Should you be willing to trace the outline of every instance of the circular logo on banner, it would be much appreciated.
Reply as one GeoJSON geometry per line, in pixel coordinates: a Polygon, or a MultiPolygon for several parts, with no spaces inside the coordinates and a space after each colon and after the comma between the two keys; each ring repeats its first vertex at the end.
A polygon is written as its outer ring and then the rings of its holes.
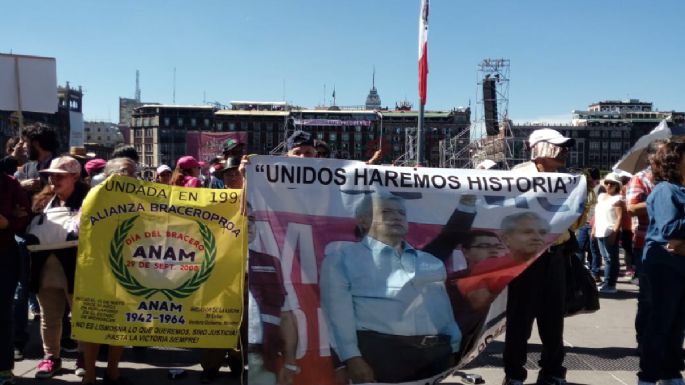
{"type": "Polygon", "coordinates": [[[189,296],[202,286],[209,278],[215,265],[216,259],[216,242],[213,234],[207,225],[198,221],[200,240],[195,240],[183,233],[168,231],[163,235],[156,231],[143,232],[143,237],[139,234],[130,234],[135,222],[140,216],[135,216],[121,222],[117,227],[110,243],[109,261],[112,273],[121,286],[125,288],[130,294],[148,299],[157,294],[161,294],[169,300],[185,298],[189,296]],[[168,245],[178,240],[184,241],[198,250],[189,253],[183,248],[174,248],[168,245]],[[126,246],[134,246],[141,240],[150,240],[152,244],[135,246],[130,258],[124,258],[124,250],[130,249],[126,246]],[[202,262],[198,263],[197,258],[201,254],[202,262]],[[166,280],[165,285],[159,283],[166,280]],[[150,270],[154,273],[144,273],[150,270]]]}

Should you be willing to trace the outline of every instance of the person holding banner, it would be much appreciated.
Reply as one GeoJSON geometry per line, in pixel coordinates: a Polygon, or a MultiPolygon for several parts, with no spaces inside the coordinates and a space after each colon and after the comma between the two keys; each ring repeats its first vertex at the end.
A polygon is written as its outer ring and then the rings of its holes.
{"type": "MultiPolygon", "coordinates": [[[[44,233],[49,230],[41,230],[41,221],[34,220],[27,231],[27,246],[40,244],[44,250],[31,252],[31,277],[32,289],[38,293],[38,299],[41,310],[41,336],[43,341],[44,359],[40,361],[35,378],[50,378],[62,369],[60,356],[63,320],[66,305],[71,306],[76,265],[76,246],[65,247],[61,246],[57,249],[50,249],[51,242],[62,243],[66,239],[45,239],[51,236],[44,233]],[[34,234],[45,234],[40,239],[34,234]]],[[[73,213],[79,211],[90,186],[80,181],[81,166],[77,160],[69,156],[62,156],[52,160],[49,167],[39,172],[48,176],[49,184],[42,191],[34,196],[32,211],[39,215],[46,213],[43,227],[51,226],[61,228],[66,228],[77,222],[77,219],[67,215],[53,216],[47,215],[47,209],[66,207],[73,213]],[[54,218],[60,222],[51,222],[54,218]]]]}
{"type": "Polygon", "coordinates": [[[429,253],[417,250],[405,241],[408,230],[406,211],[403,199],[395,195],[374,193],[363,197],[355,212],[362,239],[326,256],[321,269],[321,305],[327,319],[334,347],[339,359],[345,363],[350,380],[354,383],[415,381],[432,377],[448,369],[453,362],[453,354],[460,350],[461,332],[455,320],[445,287],[446,271],[442,261],[429,253]]]}
{"type": "MultiPolygon", "coordinates": [[[[108,356],[106,373],[103,383],[110,385],[126,385],[130,383],[127,378],[120,375],[119,370],[119,364],[124,350],[123,346],[108,345],[108,356]]],[[[84,366],[85,372],[83,376],[83,384],[95,384],[97,379],[96,376],[96,363],[100,348],[100,344],[87,342],[81,342],[84,354],[84,366]]],[[[106,178],[112,175],[118,175],[127,176],[132,178],[136,178],[136,164],[131,158],[123,157],[110,159],[106,164],[103,173],[106,178]]]]}
{"type": "Polygon", "coordinates": [[[288,149],[287,156],[292,157],[314,158],[318,156],[317,148],[315,146],[315,141],[310,133],[299,130],[293,133],[287,140],[287,147],[288,149]]]}
{"type": "MultiPolygon", "coordinates": [[[[527,359],[527,342],[531,335],[533,322],[537,319],[538,329],[542,343],[541,368],[536,385],[559,385],[566,384],[565,377],[563,336],[566,265],[566,258],[577,249],[575,238],[571,236],[575,228],[572,228],[555,241],[553,246],[546,250],[519,275],[510,282],[508,291],[506,321],[507,327],[503,357],[505,369],[504,385],[522,385],[528,375],[524,366],[527,359]]],[[[557,131],[549,128],[542,128],[532,132],[528,142],[531,153],[531,161],[515,166],[514,170],[534,173],[543,172],[558,172],[565,164],[569,149],[574,143],[574,139],[565,137],[557,131]]],[[[519,238],[522,250],[525,246],[523,235],[519,238]]],[[[507,244],[510,249],[515,248],[512,238],[507,244]]],[[[585,219],[582,215],[577,224],[585,223],[585,219]]]]}
{"type": "Polygon", "coordinates": [[[221,168],[217,169],[214,173],[219,180],[225,188],[241,189],[243,185],[243,176],[239,169],[241,162],[239,158],[235,157],[229,157],[223,162],[219,164],[221,168]]]}
{"type": "Polygon", "coordinates": [[[331,152],[330,148],[326,142],[322,140],[318,139],[314,139],[314,146],[316,149],[317,153],[316,157],[319,158],[330,158],[331,156],[331,152]]]}
{"type": "MultiPolygon", "coordinates": [[[[200,361],[203,372],[202,371],[200,382],[204,384],[213,382],[219,376],[221,367],[226,360],[228,350],[228,365],[231,370],[231,375],[238,376],[242,373],[244,366],[244,351],[233,349],[213,348],[215,349],[203,348],[201,351],[201,357],[200,361]]],[[[222,182],[222,188],[235,189],[241,189],[244,183],[243,178],[238,169],[240,162],[237,157],[229,157],[223,162],[215,163],[214,177],[218,178],[217,180],[222,182]]],[[[241,341],[244,340],[244,333],[241,327],[241,341]]],[[[248,322],[243,320],[243,326],[248,322]]]]}

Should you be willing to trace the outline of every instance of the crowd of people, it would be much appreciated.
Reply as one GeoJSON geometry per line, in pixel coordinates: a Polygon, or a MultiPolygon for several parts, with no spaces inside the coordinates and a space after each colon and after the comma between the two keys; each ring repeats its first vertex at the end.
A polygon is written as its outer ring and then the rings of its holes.
{"type": "MultiPolygon", "coordinates": [[[[537,385],[565,385],[563,336],[568,258],[579,258],[598,283],[598,293],[615,294],[620,270],[619,249],[624,248],[626,272],[639,289],[635,331],[640,361],[639,384],[682,384],[682,348],[685,330],[685,219],[685,144],[675,140],[660,140],[648,147],[648,167],[632,176],[611,171],[602,178],[598,169],[587,170],[588,196],[581,218],[539,255],[550,226],[532,211],[502,219],[502,233],[474,230],[466,237],[457,236],[459,226],[471,227],[474,199],[466,194],[438,237],[419,251],[406,242],[408,224],[403,200],[395,196],[367,197],[356,210],[358,241],[325,257],[321,271],[321,303],[334,347],[335,375],[337,383],[400,382],[431,377],[452,367],[468,343],[463,338],[472,332],[462,315],[487,314],[487,306],[503,288],[487,287],[480,299],[453,297],[445,283],[448,278],[443,262],[457,245],[462,249],[469,272],[481,270],[505,249],[511,251],[509,265],[524,265],[508,285],[506,316],[507,328],[503,353],[504,385],[522,385],[528,376],[525,367],[528,340],[535,320],[543,344],[537,385]],[[395,288],[412,288],[406,297],[386,289],[390,277],[395,288]],[[396,255],[396,265],[378,262],[396,255]]],[[[81,206],[90,189],[114,174],[138,178],[138,155],[132,146],[118,147],[110,160],[95,158],[74,146],[67,154],[58,154],[57,134],[45,124],[32,124],[6,143],[6,155],[0,162],[0,275],[0,337],[0,385],[13,384],[13,362],[22,359],[27,340],[28,312],[40,319],[40,333],[44,355],[37,368],[35,378],[52,378],[62,370],[62,351],[78,351],[75,371],[86,384],[96,384],[99,344],[70,340],[70,314],[76,273],[78,224],[81,206]],[[52,248],[41,247],[47,237],[61,236],[63,242],[52,248]],[[55,225],[47,230],[44,221],[55,225]]],[[[301,370],[296,359],[298,332],[295,301],[288,297],[279,258],[249,249],[245,316],[241,329],[241,349],[202,349],[198,358],[203,369],[201,383],[215,382],[225,361],[234,373],[243,373],[246,362],[248,384],[292,384],[294,376],[301,370]]],[[[205,162],[189,155],[179,158],[175,165],[159,165],[154,178],[157,183],[194,188],[239,189],[245,187],[245,170],[250,162],[243,144],[228,139],[221,154],[205,162]]],[[[574,140],[550,128],[535,130],[528,139],[531,160],[515,167],[515,171],[537,173],[562,171],[574,140]]],[[[332,154],[326,143],[301,130],[287,139],[287,157],[329,158],[332,154]]],[[[118,371],[124,347],[108,346],[104,385],[133,383],[118,371]]],[[[246,202],[249,239],[255,238],[253,208],[246,202]]],[[[378,150],[367,163],[376,164],[383,154],[378,150]]]]}

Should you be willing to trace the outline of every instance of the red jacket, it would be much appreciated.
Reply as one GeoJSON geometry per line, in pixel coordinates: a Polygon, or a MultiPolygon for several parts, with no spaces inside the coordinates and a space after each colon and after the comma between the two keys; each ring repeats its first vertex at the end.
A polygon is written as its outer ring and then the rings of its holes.
{"type": "Polygon", "coordinates": [[[7,250],[11,244],[15,243],[14,235],[23,233],[30,220],[30,207],[27,195],[16,180],[12,177],[5,174],[0,173],[0,214],[6,218],[9,222],[8,227],[0,230],[0,249],[7,250]],[[15,209],[18,207],[24,210],[28,215],[21,217],[15,217],[15,209]]]}

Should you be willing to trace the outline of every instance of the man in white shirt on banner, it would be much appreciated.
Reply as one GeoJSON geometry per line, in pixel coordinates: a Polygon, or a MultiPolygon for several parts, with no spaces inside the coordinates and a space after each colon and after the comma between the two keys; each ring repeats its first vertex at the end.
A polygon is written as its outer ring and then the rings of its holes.
{"type": "Polygon", "coordinates": [[[453,354],[459,351],[461,332],[455,320],[444,284],[446,273],[443,262],[431,254],[415,249],[405,241],[408,230],[406,210],[402,197],[374,193],[365,196],[356,209],[358,225],[363,239],[325,257],[321,271],[321,304],[327,318],[336,353],[347,368],[349,378],[353,383],[380,382],[398,383],[430,378],[448,369],[453,361],[453,354]]]}

